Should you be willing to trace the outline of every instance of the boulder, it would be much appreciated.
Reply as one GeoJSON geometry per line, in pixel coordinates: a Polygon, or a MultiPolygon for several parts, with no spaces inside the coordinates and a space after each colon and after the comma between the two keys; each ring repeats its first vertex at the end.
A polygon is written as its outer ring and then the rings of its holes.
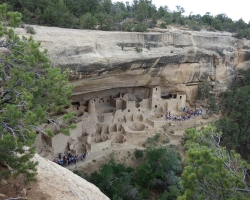
{"type": "Polygon", "coordinates": [[[97,187],[90,183],[85,180],[71,171],[63,167],[62,167],[55,163],[43,158],[36,153],[33,160],[38,162],[37,171],[38,172],[37,179],[37,185],[38,183],[37,189],[44,192],[44,195],[49,196],[49,200],[61,199],[80,200],[109,200],[109,198],[102,193],[97,187]]]}

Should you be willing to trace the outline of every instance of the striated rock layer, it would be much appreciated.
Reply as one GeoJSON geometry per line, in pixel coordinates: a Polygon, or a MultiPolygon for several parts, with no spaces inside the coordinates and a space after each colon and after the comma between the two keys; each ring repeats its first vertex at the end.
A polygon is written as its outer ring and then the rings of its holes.
{"type": "MultiPolygon", "coordinates": [[[[73,95],[73,99],[78,101],[85,100],[98,96],[114,95],[120,92],[125,92],[141,87],[149,88],[155,86],[162,86],[162,93],[179,92],[184,92],[187,96],[187,101],[191,101],[194,97],[198,82],[205,81],[214,81],[223,85],[224,90],[231,83],[235,76],[237,69],[248,67],[250,60],[250,41],[246,40],[240,40],[232,37],[232,33],[183,31],[179,30],[166,30],[162,32],[135,33],[127,32],[111,32],[84,30],[64,29],[60,28],[48,27],[34,26],[36,33],[33,37],[36,41],[40,41],[42,48],[48,49],[48,54],[54,64],[61,67],[63,69],[70,68],[72,72],[71,83],[75,85],[73,95]]],[[[27,35],[23,29],[17,29],[20,35],[27,35]]]]}
{"type": "Polygon", "coordinates": [[[69,200],[109,200],[109,198],[104,195],[97,187],[90,183],[86,181],[69,170],[62,167],[57,164],[50,161],[36,154],[33,160],[39,162],[37,169],[38,171],[37,180],[38,178],[38,188],[36,189],[43,191],[43,193],[51,197],[50,200],[57,200],[62,199],[69,200]]]}

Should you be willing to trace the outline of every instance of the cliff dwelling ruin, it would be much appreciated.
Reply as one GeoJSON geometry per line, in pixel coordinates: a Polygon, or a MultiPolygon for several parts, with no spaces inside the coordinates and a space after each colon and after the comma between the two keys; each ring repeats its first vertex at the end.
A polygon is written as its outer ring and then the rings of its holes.
{"type": "Polygon", "coordinates": [[[118,93],[114,95],[104,96],[97,96],[88,100],[85,99],[86,95],[77,96],[73,98],[72,106],[66,110],[69,112],[75,112],[76,114],[74,119],[77,125],[77,129],[71,129],[69,137],[54,130],[55,136],[52,138],[47,137],[40,133],[37,138],[37,143],[43,144],[43,148],[39,149],[41,155],[50,159],[56,157],[61,153],[66,153],[70,152],[74,154],[81,154],[84,152],[98,152],[111,147],[115,143],[125,144],[128,138],[131,139],[135,137],[145,138],[166,124],[165,114],[167,110],[173,115],[180,116],[184,114],[178,110],[181,108],[186,106],[186,94],[177,92],[175,93],[162,93],[161,87],[143,88],[130,89],[130,91],[123,93],[118,93]]]}

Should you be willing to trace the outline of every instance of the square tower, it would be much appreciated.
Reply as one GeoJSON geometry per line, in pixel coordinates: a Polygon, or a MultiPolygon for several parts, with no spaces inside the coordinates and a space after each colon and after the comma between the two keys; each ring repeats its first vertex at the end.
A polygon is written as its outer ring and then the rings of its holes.
{"type": "Polygon", "coordinates": [[[151,89],[151,98],[150,96],[151,100],[151,109],[156,109],[160,107],[161,107],[161,87],[155,87],[151,89]]]}

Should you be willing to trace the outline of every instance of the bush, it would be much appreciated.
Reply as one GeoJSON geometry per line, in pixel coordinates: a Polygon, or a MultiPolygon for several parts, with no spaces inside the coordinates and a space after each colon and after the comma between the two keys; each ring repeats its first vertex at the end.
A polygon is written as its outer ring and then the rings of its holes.
{"type": "Polygon", "coordinates": [[[26,33],[35,34],[36,33],[33,27],[31,26],[25,26],[26,32],[26,33]]]}
{"type": "Polygon", "coordinates": [[[160,138],[161,134],[160,136],[160,133],[156,133],[156,135],[154,137],[155,141],[158,142],[160,138]]]}
{"type": "Polygon", "coordinates": [[[155,139],[151,137],[148,137],[146,141],[141,145],[145,147],[147,146],[145,145],[150,145],[148,146],[154,145],[155,139]]]}
{"type": "Polygon", "coordinates": [[[122,31],[126,31],[130,32],[133,31],[134,27],[132,23],[123,23],[122,26],[122,31]]]}
{"type": "Polygon", "coordinates": [[[241,39],[245,38],[249,40],[250,38],[250,28],[246,28],[248,29],[244,29],[238,30],[235,36],[240,39],[241,39]]]}
{"type": "Polygon", "coordinates": [[[161,134],[159,133],[155,133],[157,134],[153,137],[148,137],[146,141],[142,144],[143,147],[147,147],[146,146],[148,147],[155,146],[157,145],[157,141],[158,143],[161,136],[161,134]]]}
{"type": "Polygon", "coordinates": [[[222,50],[217,50],[217,53],[222,57],[226,56],[225,55],[222,50]]]}
{"type": "Polygon", "coordinates": [[[160,26],[162,26],[160,27],[166,29],[167,28],[166,23],[162,22],[160,26]]]}
{"type": "Polygon", "coordinates": [[[147,25],[143,24],[139,24],[134,26],[134,31],[137,32],[146,32],[147,30],[147,25]]]}
{"type": "Polygon", "coordinates": [[[201,29],[200,25],[194,24],[192,26],[191,24],[191,29],[195,31],[200,31],[201,29]]]}
{"type": "Polygon", "coordinates": [[[141,53],[143,51],[142,48],[138,47],[136,47],[136,51],[139,53],[141,53]]]}
{"type": "Polygon", "coordinates": [[[135,158],[138,159],[143,157],[143,150],[138,150],[137,148],[134,153],[135,154],[135,158]]]}
{"type": "Polygon", "coordinates": [[[167,138],[163,141],[161,142],[164,144],[166,144],[170,142],[170,140],[171,139],[167,138]]]}

